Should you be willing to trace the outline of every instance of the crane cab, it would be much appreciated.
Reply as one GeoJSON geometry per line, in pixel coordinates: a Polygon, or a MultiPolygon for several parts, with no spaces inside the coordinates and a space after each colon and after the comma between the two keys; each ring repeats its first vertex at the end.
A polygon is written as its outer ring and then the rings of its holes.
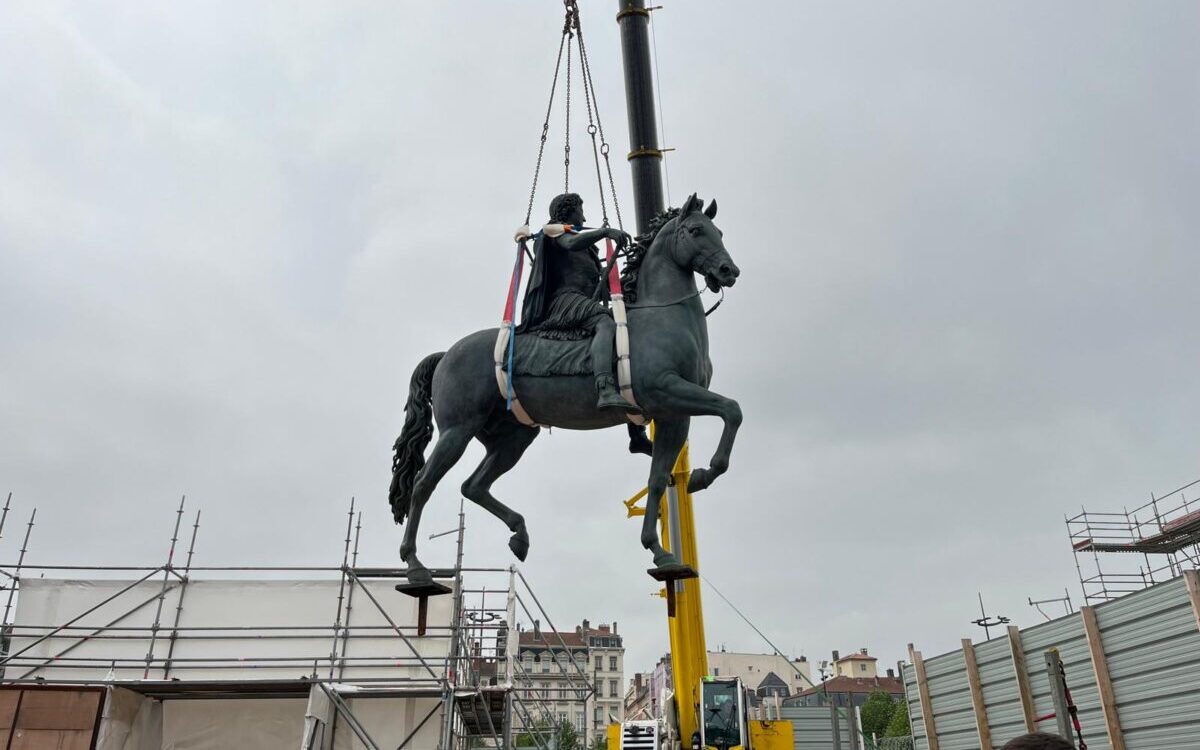
{"type": "Polygon", "coordinates": [[[701,750],[731,750],[737,749],[750,750],[750,741],[747,725],[746,699],[744,686],[739,678],[704,677],[700,685],[699,745],[701,750]]]}

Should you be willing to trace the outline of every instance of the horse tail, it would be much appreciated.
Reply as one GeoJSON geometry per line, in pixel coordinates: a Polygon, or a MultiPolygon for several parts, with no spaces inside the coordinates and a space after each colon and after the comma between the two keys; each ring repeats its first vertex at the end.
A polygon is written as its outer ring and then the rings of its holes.
{"type": "Polygon", "coordinates": [[[432,381],[435,368],[444,356],[445,351],[428,355],[416,367],[411,378],[409,395],[405,408],[405,420],[401,431],[394,444],[393,474],[389,494],[389,501],[396,524],[403,524],[409,512],[413,488],[418,474],[425,464],[424,452],[433,436],[432,409],[432,381]]]}

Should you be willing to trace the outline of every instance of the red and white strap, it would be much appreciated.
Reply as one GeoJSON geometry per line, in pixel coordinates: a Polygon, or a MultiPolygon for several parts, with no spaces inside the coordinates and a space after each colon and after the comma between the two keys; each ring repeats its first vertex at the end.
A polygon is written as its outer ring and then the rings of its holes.
{"type": "MultiPolygon", "coordinates": [[[[608,275],[608,283],[615,327],[617,361],[616,365],[618,386],[621,394],[631,405],[638,406],[633,393],[630,351],[627,317],[622,289],[616,265],[613,261],[614,245],[611,239],[606,239],[606,262],[609,268],[608,275]]],[[[650,421],[641,414],[627,413],[626,417],[632,424],[645,425],[650,421]]]]}
{"type": "Polygon", "coordinates": [[[539,426],[526,411],[521,403],[509,378],[511,370],[515,309],[526,252],[526,241],[529,235],[527,227],[522,227],[515,236],[517,243],[517,254],[505,304],[503,319],[500,325],[494,352],[495,373],[497,382],[502,398],[506,399],[507,405],[519,422],[528,426],[539,426]]]}

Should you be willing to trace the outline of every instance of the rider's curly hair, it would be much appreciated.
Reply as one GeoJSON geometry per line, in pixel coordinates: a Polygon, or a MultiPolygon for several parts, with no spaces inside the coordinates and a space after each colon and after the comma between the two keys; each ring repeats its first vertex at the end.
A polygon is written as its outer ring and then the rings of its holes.
{"type": "Polygon", "coordinates": [[[663,227],[670,221],[678,216],[681,208],[670,208],[651,219],[647,232],[635,238],[634,242],[629,247],[624,267],[621,274],[621,282],[623,295],[627,303],[637,302],[637,283],[641,265],[649,248],[663,227]]]}
{"type": "Polygon", "coordinates": [[[578,194],[572,193],[565,193],[555,197],[551,202],[549,207],[550,223],[561,222],[567,222],[578,208],[582,206],[583,202],[582,198],[578,194]]]}

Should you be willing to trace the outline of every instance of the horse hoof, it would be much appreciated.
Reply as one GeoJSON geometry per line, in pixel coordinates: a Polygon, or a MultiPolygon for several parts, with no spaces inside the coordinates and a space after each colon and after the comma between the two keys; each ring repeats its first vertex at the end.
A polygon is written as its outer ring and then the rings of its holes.
{"type": "Polygon", "coordinates": [[[519,532],[513,534],[510,538],[508,545],[511,550],[518,560],[525,562],[529,547],[528,535],[523,532],[519,532]]]}
{"type": "Polygon", "coordinates": [[[694,469],[691,473],[689,477],[687,489],[689,493],[694,493],[706,489],[713,481],[709,471],[701,468],[702,469],[694,469]]]}
{"type": "Polygon", "coordinates": [[[433,583],[433,578],[431,573],[425,566],[410,566],[406,572],[406,577],[410,584],[419,585],[428,585],[433,583]]]}
{"type": "Polygon", "coordinates": [[[656,568],[663,569],[682,567],[680,561],[670,552],[664,551],[654,556],[653,561],[656,568]]]}
{"type": "Polygon", "coordinates": [[[643,433],[635,437],[631,437],[629,442],[628,451],[632,454],[639,454],[649,456],[653,456],[653,444],[643,433]]]}

